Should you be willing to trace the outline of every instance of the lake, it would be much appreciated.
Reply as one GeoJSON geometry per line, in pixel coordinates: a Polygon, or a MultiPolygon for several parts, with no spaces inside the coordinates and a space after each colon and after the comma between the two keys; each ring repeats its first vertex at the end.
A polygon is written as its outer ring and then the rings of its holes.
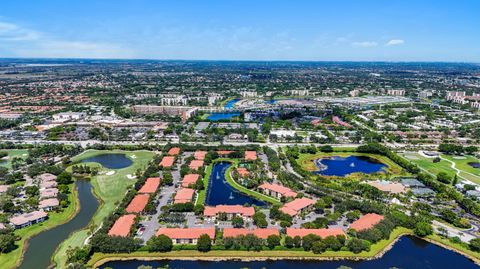
{"type": "Polygon", "coordinates": [[[77,189],[80,203],[80,209],[76,216],[71,220],[69,222],[40,233],[29,240],[27,249],[24,255],[24,258],[19,268],[20,269],[43,269],[48,267],[51,263],[51,258],[58,246],[73,232],[81,229],[87,226],[98,207],[98,203],[91,190],[91,185],[89,181],[81,180],[77,180],[75,184],[77,189]]]}
{"type": "Polygon", "coordinates": [[[448,269],[455,268],[470,269],[479,268],[476,264],[467,258],[459,254],[417,238],[408,236],[404,236],[398,240],[391,250],[379,259],[364,261],[294,261],[290,260],[245,262],[239,261],[221,261],[217,262],[203,261],[182,261],[178,260],[150,261],[114,261],[104,264],[100,268],[110,267],[116,269],[134,269],[141,265],[147,265],[155,268],[169,266],[168,269],[182,269],[186,268],[191,269],[238,269],[242,268],[259,269],[263,268],[270,269],[288,269],[292,268],[311,269],[336,269],[342,265],[357,269],[386,269],[394,267],[405,269],[448,269]]]}
{"type": "Polygon", "coordinates": [[[224,108],[227,109],[232,109],[234,108],[234,104],[238,102],[239,101],[241,100],[239,99],[233,99],[229,101],[225,104],[224,108]]]}
{"type": "Polygon", "coordinates": [[[388,167],[384,164],[372,158],[364,156],[352,156],[344,157],[334,156],[330,158],[324,158],[315,160],[315,162],[320,171],[314,172],[321,175],[330,176],[345,176],[349,174],[358,172],[368,174],[379,172],[381,172],[388,167]]]}
{"type": "Polygon", "coordinates": [[[128,158],[125,154],[119,153],[109,153],[107,154],[102,154],[81,160],[82,163],[87,162],[95,162],[100,164],[106,168],[113,169],[119,169],[129,167],[134,162],[128,158]]]}
{"type": "Polygon", "coordinates": [[[241,115],[241,114],[237,112],[231,113],[213,113],[206,118],[209,120],[214,121],[229,120],[235,117],[237,117],[241,115]]]}
{"type": "Polygon", "coordinates": [[[253,198],[239,191],[234,188],[227,182],[225,178],[225,174],[227,170],[232,164],[228,162],[218,162],[213,165],[212,172],[209,179],[209,183],[207,191],[206,196],[205,204],[210,206],[221,205],[243,205],[247,203],[251,205],[265,206],[266,204],[259,200],[253,198]]]}

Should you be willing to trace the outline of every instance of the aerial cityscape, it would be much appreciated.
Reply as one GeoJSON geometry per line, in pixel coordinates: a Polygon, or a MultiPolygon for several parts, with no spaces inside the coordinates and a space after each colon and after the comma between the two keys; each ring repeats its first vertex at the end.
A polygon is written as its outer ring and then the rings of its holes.
{"type": "Polygon", "coordinates": [[[480,33],[477,1],[390,1],[286,1],[149,1],[48,1],[6,1],[0,5],[0,269],[88,268],[115,269],[183,269],[388,268],[480,268],[480,33]],[[345,8],[345,23],[329,13],[345,8]],[[312,29],[337,22],[330,30],[312,29]],[[463,30],[452,31],[445,21],[463,30]]]}

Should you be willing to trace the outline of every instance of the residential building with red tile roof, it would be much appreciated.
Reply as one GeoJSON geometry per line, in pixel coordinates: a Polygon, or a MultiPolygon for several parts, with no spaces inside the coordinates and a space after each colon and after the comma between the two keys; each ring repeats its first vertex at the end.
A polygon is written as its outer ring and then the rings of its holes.
{"type": "Polygon", "coordinates": [[[141,193],[146,193],[151,194],[156,192],[160,184],[160,178],[156,177],[157,178],[147,178],[144,185],[142,186],[138,192],[141,193]]]}
{"type": "Polygon", "coordinates": [[[195,192],[193,189],[189,188],[182,188],[178,190],[174,198],[174,204],[176,204],[192,202],[195,192]]]}
{"type": "Polygon", "coordinates": [[[13,217],[9,220],[11,224],[12,225],[17,229],[23,228],[31,225],[45,221],[48,217],[47,213],[43,211],[34,211],[32,212],[19,215],[13,217]]]}
{"type": "Polygon", "coordinates": [[[292,237],[299,236],[302,238],[307,235],[312,234],[319,236],[322,238],[325,238],[329,236],[334,236],[341,235],[346,236],[345,232],[340,228],[331,228],[313,229],[293,228],[287,228],[286,231],[286,235],[292,237]]]}
{"type": "Polygon", "coordinates": [[[280,210],[284,213],[289,215],[293,217],[296,216],[301,213],[308,211],[315,204],[315,200],[310,199],[305,197],[303,198],[298,198],[292,201],[285,204],[284,205],[280,210]]]}
{"type": "Polygon", "coordinates": [[[184,176],[183,179],[181,183],[182,187],[188,188],[189,187],[192,185],[194,185],[200,177],[200,175],[198,174],[188,174],[184,176]]]}
{"type": "Polygon", "coordinates": [[[193,170],[197,170],[201,168],[202,166],[203,168],[204,162],[203,160],[192,160],[189,166],[189,168],[193,170]]]}
{"type": "Polygon", "coordinates": [[[236,169],[240,177],[246,177],[250,174],[247,168],[241,167],[240,167],[236,169]]]}
{"type": "Polygon", "coordinates": [[[217,154],[221,156],[228,156],[229,154],[234,152],[235,151],[227,150],[219,150],[218,152],[217,150],[217,154]]]}
{"type": "Polygon", "coordinates": [[[264,194],[275,197],[275,198],[280,199],[283,197],[291,198],[295,198],[298,194],[289,188],[278,184],[264,183],[258,187],[264,194]]]}
{"type": "Polygon", "coordinates": [[[126,214],[128,215],[124,215],[117,219],[113,226],[111,228],[108,233],[108,235],[112,236],[116,236],[127,237],[130,233],[132,227],[135,223],[135,218],[137,217],[133,214],[126,214]]]}
{"type": "Polygon", "coordinates": [[[180,148],[178,147],[172,147],[174,148],[170,148],[168,152],[168,155],[173,156],[179,155],[180,153],[180,148]]]}
{"type": "Polygon", "coordinates": [[[226,215],[228,220],[229,220],[236,216],[240,216],[246,221],[252,220],[251,219],[255,213],[255,211],[254,207],[247,207],[240,205],[218,205],[216,206],[206,206],[204,210],[204,215],[207,220],[211,221],[215,221],[219,214],[221,213],[225,213],[226,215]]]}
{"type": "Polygon", "coordinates": [[[265,240],[266,239],[271,235],[280,235],[279,230],[275,228],[254,229],[236,228],[224,228],[223,233],[223,238],[230,237],[236,237],[242,235],[252,234],[260,238],[265,240]]]}
{"type": "Polygon", "coordinates": [[[162,160],[159,165],[162,167],[168,168],[172,167],[175,161],[175,157],[171,156],[166,156],[162,158],[162,160]]]}
{"type": "Polygon", "coordinates": [[[245,160],[250,161],[255,161],[257,159],[257,155],[256,151],[245,151],[245,160]]]}
{"type": "Polygon", "coordinates": [[[213,240],[215,239],[215,226],[210,228],[161,228],[156,232],[156,236],[162,235],[162,234],[167,236],[172,240],[173,244],[196,244],[201,235],[206,234],[213,240]]]}
{"type": "Polygon", "coordinates": [[[126,212],[131,213],[139,213],[143,211],[145,207],[148,203],[150,196],[149,194],[139,194],[135,196],[129,204],[126,209],[126,212]]]}
{"type": "Polygon", "coordinates": [[[59,200],[56,198],[50,198],[48,199],[47,199],[39,201],[39,208],[44,210],[45,211],[50,211],[54,209],[59,206],[59,200]]]}
{"type": "Polygon", "coordinates": [[[367,230],[373,227],[383,220],[384,216],[377,214],[373,213],[369,213],[361,217],[357,220],[352,223],[349,228],[350,228],[358,232],[358,231],[362,231],[367,230]]]}
{"type": "Polygon", "coordinates": [[[194,154],[194,158],[197,160],[204,160],[206,155],[207,155],[207,151],[196,151],[194,154]]]}

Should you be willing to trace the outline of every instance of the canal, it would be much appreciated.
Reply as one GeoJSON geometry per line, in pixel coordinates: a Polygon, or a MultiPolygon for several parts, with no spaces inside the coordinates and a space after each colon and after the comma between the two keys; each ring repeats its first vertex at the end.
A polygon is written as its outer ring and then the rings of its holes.
{"type": "Polygon", "coordinates": [[[80,203],[80,209],[76,216],[71,220],[69,222],[40,233],[29,240],[27,249],[19,269],[39,269],[48,268],[51,263],[51,258],[58,246],[73,232],[87,226],[96,211],[99,204],[92,192],[90,181],[82,180],[77,180],[75,184],[76,186],[80,203]]]}
{"type": "Polygon", "coordinates": [[[414,269],[449,269],[453,268],[470,269],[479,268],[476,264],[467,258],[459,254],[417,238],[408,236],[403,236],[383,257],[374,260],[360,261],[297,261],[289,260],[243,262],[245,261],[194,261],[174,260],[152,261],[114,261],[106,263],[99,268],[103,269],[107,268],[120,269],[135,269],[142,265],[149,266],[153,268],[186,269],[239,269],[243,268],[256,269],[289,269],[293,268],[310,269],[337,269],[341,266],[345,266],[356,269],[386,269],[391,268],[414,269]]]}

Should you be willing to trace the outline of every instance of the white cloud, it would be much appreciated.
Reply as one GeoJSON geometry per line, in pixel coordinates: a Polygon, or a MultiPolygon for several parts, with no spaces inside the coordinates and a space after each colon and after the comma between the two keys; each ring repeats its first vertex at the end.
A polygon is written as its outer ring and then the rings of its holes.
{"type": "Polygon", "coordinates": [[[49,34],[27,28],[8,22],[4,22],[0,21],[0,50],[9,54],[5,55],[0,54],[0,57],[4,56],[25,57],[43,57],[60,58],[64,57],[79,58],[130,58],[136,56],[134,51],[116,44],[105,42],[98,42],[78,40],[67,40],[49,35],[49,34]]]}
{"type": "Polygon", "coordinates": [[[378,46],[378,44],[377,42],[369,41],[364,41],[360,42],[353,42],[352,45],[354,47],[365,48],[369,48],[378,46]]]}
{"type": "Polygon", "coordinates": [[[393,46],[400,45],[405,43],[405,41],[401,39],[393,39],[389,41],[386,44],[386,46],[393,46]]]}

